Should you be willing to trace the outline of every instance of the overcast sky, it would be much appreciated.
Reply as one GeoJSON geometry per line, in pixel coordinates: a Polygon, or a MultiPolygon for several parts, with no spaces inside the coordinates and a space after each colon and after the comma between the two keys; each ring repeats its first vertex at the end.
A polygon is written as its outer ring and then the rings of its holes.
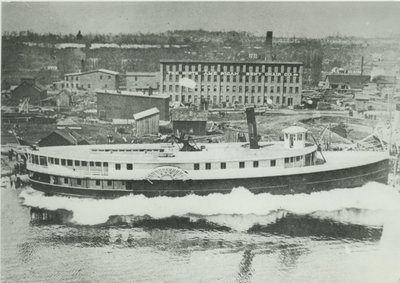
{"type": "Polygon", "coordinates": [[[400,2],[375,3],[371,2],[298,2],[294,3],[276,2],[254,2],[250,3],[240,2],[119,2],[115,3],[107,2],[20,2],[6,3],[2,2],[2,31],[9,31],[30,30],[43,33],[49,32],[56,33],[76,33],[79,29],[83,33],[112,33],[161,32],[169,30],[182,29],[228,30],[247,31],[260,35],[264,34],[266,30],[273,30],[275,36],[321,37],[338,34],[367,37],[400,35],[400,2]]]}

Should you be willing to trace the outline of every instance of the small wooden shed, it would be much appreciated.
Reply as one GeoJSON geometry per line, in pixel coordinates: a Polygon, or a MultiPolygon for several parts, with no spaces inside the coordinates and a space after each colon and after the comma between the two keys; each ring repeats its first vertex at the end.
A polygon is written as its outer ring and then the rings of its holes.
{"type": "Polygon", "coordinates": [[[172,114],[171,118],[173,126],[173,130],[175,134],[183,133],[202,136],[206,135],[206,129],[208,117],[208,111],[196,111],[191,109],[185,108],[178,108],[172,110],[171,114],[172,114]]]}
{"type": "Polygon", "coordinates": [[[134,113],[133,117],[136,123],[136,132],[137,136],[152,135],[156,135],[159,131],[159,127],[160,111],[155,107],[135,114],[134,113]]]}

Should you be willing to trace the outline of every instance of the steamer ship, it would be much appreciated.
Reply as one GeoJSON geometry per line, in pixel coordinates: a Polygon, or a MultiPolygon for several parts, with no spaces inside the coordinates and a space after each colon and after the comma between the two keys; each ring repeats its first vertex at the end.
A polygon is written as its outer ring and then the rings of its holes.
{"type": "Polygon", "coordinates": [[[376,182],[387,183],[389,170],[389,156],[381,152],[357,151],[320,151],[318,146],[311,142],[307,129],[293,125],[283,130],[284,140],[275,142],[258,142],[254,108],[246,108],[249,133],[249,143],[232,143],[194,144],[188,139],[183,139],[181,144],[117,144],[45,147],[27,151],[27,166],[32,187],[49,195],[61,195],[100,198],[113,198],[129,195],[143,195],[147,197],[164,196],[180,197],[191,194],[204,195],[215,193],[230,193],[235,187],[243,187],[255,194],[263,193],[282,194],[310,193],[316,191],[344,188],[358,187],[368,182],[376,182]]]}

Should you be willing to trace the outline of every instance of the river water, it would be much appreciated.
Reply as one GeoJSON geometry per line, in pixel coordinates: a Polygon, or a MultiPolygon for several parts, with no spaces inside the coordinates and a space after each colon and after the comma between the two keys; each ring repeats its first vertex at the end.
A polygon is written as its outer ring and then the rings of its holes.
{"type": "Polygon", "coordinates": [[[55,196],[48,197],[29,188],[17,190],[6,185],[1,190],[1,282],[353,282],[400,282],[400,193],[395,188],[375,183],[369,183],[362,187],[353,189],[341,189],[304,195],[293,195],[279,196],[266,194],[254,195],[243,188],[237,188],[229,195],[189,196],[181,198],[130,196],[112,200],[79,199],[55,196]]]}

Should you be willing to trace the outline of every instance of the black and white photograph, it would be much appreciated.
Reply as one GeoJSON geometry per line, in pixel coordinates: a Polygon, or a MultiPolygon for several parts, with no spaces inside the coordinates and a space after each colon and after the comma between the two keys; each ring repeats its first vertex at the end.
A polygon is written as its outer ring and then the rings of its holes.
{"type": "Polygon", "coordinates": [[[73,282],[264,283],[400,283],[400,2],[252,1],[87,1],[1,1],[1,8],[1,277],[0,282],[73,282]]]}

